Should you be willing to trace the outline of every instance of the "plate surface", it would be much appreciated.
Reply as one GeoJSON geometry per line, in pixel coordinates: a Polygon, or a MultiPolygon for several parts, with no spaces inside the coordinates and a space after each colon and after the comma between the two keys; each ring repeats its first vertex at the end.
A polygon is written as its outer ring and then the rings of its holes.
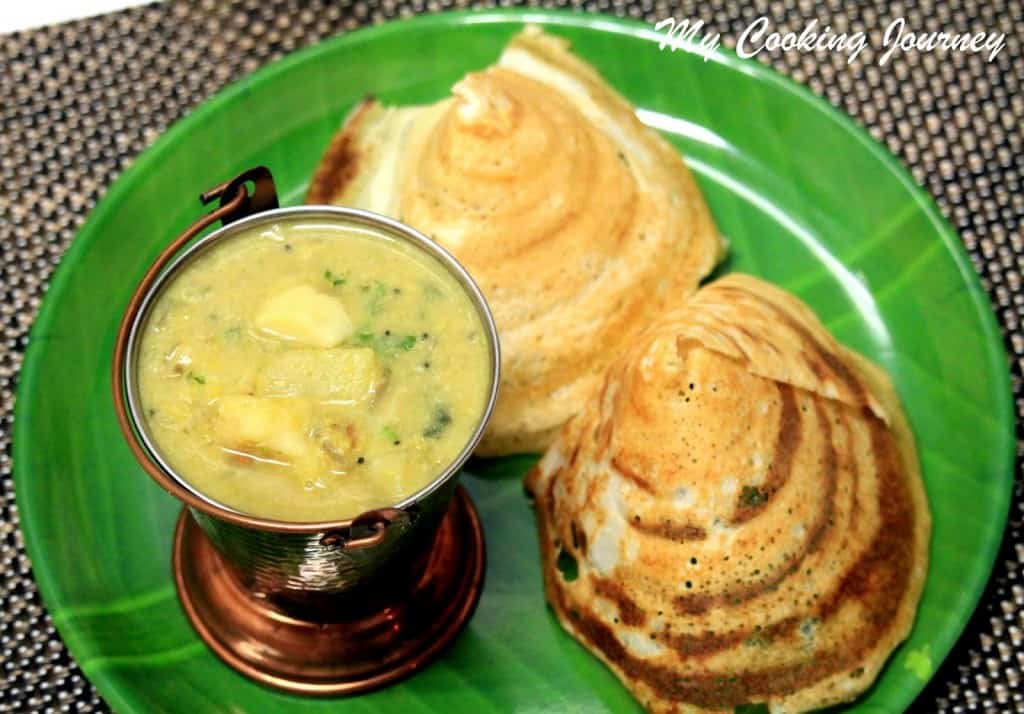
{"type": "Polygon", "coordinates": [[[877,685],[850,709],[864,713],[905,709],[956,641],[987,580],[1006,520],[1012,477],[1014,427],[1007,364],[993,313],[957,237],[895,159],[850,120],[802,88],[760,65],[723,53],[706,62],[696,55],[658,50],[658,38],[648,26],[604,17],[551,12],[507,11],[434,15],[353,33],[290,56],[230,87],[170,129],[112,187],[76,238],[53,280],[34,328],[20,377],[14,431],[16,494],[27,546],[43,598],[74,657],[110,704],[120,712],[184,711],[501,712],[639,711],[637,705],[609,672],[562,631],[544,604],[534,522],[519,481],[534,459],[519,457],[472,463],[464,478],[486,527],[488,574],[479,610],[452,648],[424,673],[386,690],[347,700],[309,700],[268,691],[233,673],[203,646],[184,618],[171,583],[170,548],[178,505],[139,469],[118,432],[110,396],[109,365],[118,319],[135,283],[161,247],[200,214],[197,193],[254,164],[272,168],[285,205],[299,203],[321,152],[347,110],[368,91],[391,103],[438,100],[463,73],[493,63],[504,43],[526,21],[540,22],[566,38],[639,108],[644,121],[664,132],[685,154],[733,251],[725,270],[744,270],[774,281],[809,303],[839,339],[885,366],[900,392],[916,434],[934,520],[931,567],[914,632],[890,661],[877,685]]]}

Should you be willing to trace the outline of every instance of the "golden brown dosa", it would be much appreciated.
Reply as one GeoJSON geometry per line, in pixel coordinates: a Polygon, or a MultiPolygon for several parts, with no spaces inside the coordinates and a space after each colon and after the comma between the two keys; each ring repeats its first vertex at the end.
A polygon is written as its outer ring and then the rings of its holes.
{"type": "Polygon", "coordinates": [[[911,431],[890,380],[878,367],[835,341],[806,306],[777,288],[747,276],[733,275],[712,283],[644,332],[610,367],[601,390],[565,428],[527,480],[537,511],[547,596],[564,627],[606,663],[645,706],[655,712],[729,711],[741,704],[766,703],[772,712],[800,712],[852,699],[871,684],[889,655],[910,631],[926,572],[930,518],[911,431]]]}

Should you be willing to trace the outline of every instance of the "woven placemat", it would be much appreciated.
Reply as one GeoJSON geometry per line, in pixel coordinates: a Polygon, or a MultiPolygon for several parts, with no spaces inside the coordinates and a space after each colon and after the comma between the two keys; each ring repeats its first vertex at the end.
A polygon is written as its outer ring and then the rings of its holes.
{"type": "MultiPolygon", "coordinates": [[[[236,3],[169,2],[0,38],[0,312],[2,316],[0,460],[0,712],[103,711],[107,708],[70,657],[39,598],[20,533],[12,483],[10,436],[15,385],[29,328],[52,271],[89,211],[118,174],[169,125],[227,84],[292,51],[336,34],[392,18],[470,5],[464,0],[345,0],[339,3],[250,0],[236,3]]],[[[978,55],[906,52],[880,68],[870,47],[848,66],[844,54],[761,53],[758,58],[792,77],[854,117],[905,163],[959,232],[997,312],[1010,354],[1018,418],[1024,409],[1021,384],[1024,343],[1022,278],[1024,195],[1021,189],[1024,131],[1024,61],[1018,27],[1024,26],[1024,6],[1002,2],[874,2],[855,7],[839,0],[763,0],[745,5],[727,0],[675,4],[651,0],[558,0],[530,4],[579,8],[655,21],[667,17],[702,19],[732,47],[739,33],[762,14],[780,31],[801,31],[812,18],[838,32],[865,31],[876,48],[887,22],[902,15],[910,28],[1006,32],[1008,45],[991,64],[978,55]]],[[[1018,479],[1006,537],[989,588],[969,627],[914,708],[923,711],[1024,712],[1021,668],[1024,664],[1024,496],[1018,479]]]]}

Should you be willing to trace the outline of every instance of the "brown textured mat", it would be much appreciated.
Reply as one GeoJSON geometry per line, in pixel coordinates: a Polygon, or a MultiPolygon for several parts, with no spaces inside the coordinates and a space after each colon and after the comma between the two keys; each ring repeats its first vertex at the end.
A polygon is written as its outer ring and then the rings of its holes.
{"type": "MultiPolygon", "coordinates": [[[[362,25],[413,14],[474,5],[463,0],[344,0],[338,3],[255,0],[227,3],[207,1],[164,3],[0,38],[0,310],[3,346],[0,355],[0,652],[0,712],[94,711],[107,709],[68,654],[39,599],[19,531],[12,484],[10,438],[13,395],[27,333],[52,270],[95,202],[123,169],[169,125],[228,83],[291,51],[362,25]]],[[[1024,411],[1024,341],[1022,284],[1024,196],[1020,186],[1024,169],[1024,56],[1021,51],[1022,4],[969,0],[849,4],[834,0],[761,0],[747,4],[725,0],[677,3],[648,0],[556,0],[530,4],[576,8],[653,20],[667,17],[703,19],[732,46],[739,33],[762,14],[781,31],[800,31],[813,17],[839,31],[866,31],[875,47],[881,46],[882,27],[902,15],[912,28],[1007,32],[1007,47],[991,65],[978,55],[901,54],[883,68],[869,48],[850,66],[843,54],[766,53],[758,56],[853,116],[907,165],[960,233],[995,307],[1010,352],[1018,418],[1024,411]]],[[[1005,540],[989,588],[969,627],[914,708],[923,711],[1024,712],[1021,668],[1024,664],[1024,497],[1019,477],[1005,540]]]]}

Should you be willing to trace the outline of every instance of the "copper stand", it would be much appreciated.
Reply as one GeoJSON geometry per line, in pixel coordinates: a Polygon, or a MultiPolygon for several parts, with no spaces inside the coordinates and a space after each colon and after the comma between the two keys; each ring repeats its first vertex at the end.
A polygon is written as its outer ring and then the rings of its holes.
{"type": "Polygon", "coordinates": [[[395,600],[395,604],[350,621],[325,623],[293,618],[244,590],[230,572],[199,527],[184,508],[177,524],[173,548],[173,570],[179,598],[189,619],[205,643],[231,667],[258,682],[285,691],[309,695],[347,695],[380,687],[418,671],[454,639],[473,613],[482,589],[485,561],[483,534],[476,511],[466,491],[459,487],[438,530],[424,570],[408,594],[395,600]]]}

